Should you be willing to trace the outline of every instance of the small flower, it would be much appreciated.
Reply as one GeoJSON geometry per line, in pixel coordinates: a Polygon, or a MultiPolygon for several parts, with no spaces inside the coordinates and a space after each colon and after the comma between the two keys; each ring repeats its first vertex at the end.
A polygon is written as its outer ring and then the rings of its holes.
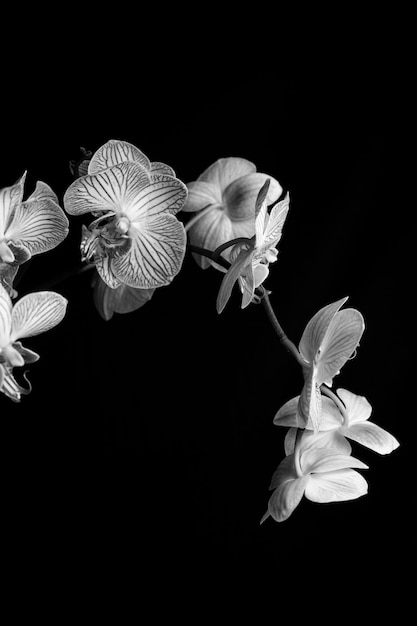
{"type": "MultiPolygon", "coordinates": [[[[399,443],[394,436],[374,423],[368,421],[372,411],[372,407],[364,397],[356,395],[346,389],[337,389],[336,396],[342,400],[339,408],[330,397],[322,397],[322,414],[319,433],[315,435],[312,430],[311,419],[307,423],[303,438],[309,438],[316,441],[318,446],[335,448],[348,454],[351,452],[351,447],[346,437],[380,454],[388,454],[399,447],[399,443]]],[[[274,419],[274,425],[290,426],[286,439],[286,451],[293,448],[297,423],[297,407],[299,398],[297,397],[285,403],[277,413],[274,419]]]]}
{"type": "Polygon", "coordinates": [[[122,284],[136,288],[149,289],[169,284],[179,271],[185,254],[186,236],[184,226],[174,215],[183,207],[187,193],[186,186],[176,178],[172,169],[163,163],[151,163],[141,151],[127,142],[110,140],[93,155],[88,167],[88,174],[74,181],[64,195],[64,207],[69,214],[76,215],[91,213],[97,218],[88,228],[84,227],[81,249],[84,260],[93,260],[101,277],[109,287],[115,288],[122,284]]]}
{"type": "MultiPolygon", "coordinates": [[[[256,166],[251,162],[242,158],[230,157],[219,159],[204,171],[197,180],[187,184],[188,190],[188,199],[182,211],[197,213],[189,222],[186,227],[192,244],[212,251],[226,242],[239,237],[251,237],[255,234],[254,221],[254,209],[257,195],[267,179],[271,180],[266,200],[268,205],[273,204],[281,196],[282,188],[277,180],[262,173],[256,172],[256,166]]],[[[210,266],[220,267],[205,257],[194,255],[197,262],[204,269],[210,266]]]]}
{"type": "Polygon", "coordinates": [[[289,195],[275,205],[269,215],[267,211],[267,202],[269,186],[269,178],[260,190],[255,203],[255,237],[246,243],[238,243],[233,247],[230,257],[232,264],[223,279],[217,299],[217,312],[221,313],[229,299],[235,282],[238,281],[243,295],[242,300],[242,308],[246,307],[253,301],[255,289],[261,285],[269,274],[269,263],[276,262],[278,253],[276,247],[281,237],[283,227],[289,208],[289,195]]]}
{"type": "Polygon", "coordinates": [[[62,320],[65,314],[67,304],[67,300],[57,293],[45,291],[32,293],[24,296],[13,306],[11,299],[5,288],[0,284],[0,353],[1,381],[0,390],[16,400],[20,400],[20,394],[24,392],[14,379],[12,374],[13,368],[37,361],[40,358],[38,354],[22,346],[20,339],[42,333],[52,328],[62,320]]]}
{"type": "Polygon", "coordinates": [[[346,301],[347,297],[328,305],[319,310],[307,324],[299,344],[299,351],[306,365],[303,370],[304,378],[304,386],[298,402],[297,415],[300,419],[298,426],[304,427],[310,419],[315,432],[319,431],[322,408],[322,401],[320,387],[324,382],[331,387],[333,377],[338,374],[341,368],[354,353],[358,345],[364,330],[364,319],[360,312],[355,309],[350,309],[339,310],[346,301]]]}
{"type": "Polygon", "coordinates": [[[276,521],[281,522],[288,518],[300,502],[303,496],[314,502],[321,503],[352,500],[366,494],[368,489],[367,483],[363,477],[352,468],[368,469],[366,465],[359,460],[330,448],[323,448],[312,445],[310,441],[300,438],[296,445],[294,452],[285,457],[278,467],[272,477],[270,489],[274,491],[269,501],[267,513],[263,516],[261,523],[270,516],[276,521]]]}
{"type": "Polygon", "coordinates": [[[31,256],[45,252],[54,248],[61,243],[68,233],[68,220],[58,203],[57,197],[48,185],[42,182],[38,181],[35,190],[26,201],[22,201],[23,196],[25,175],[14,186],[0,190],[0,275],[5,272],[5,264],[15,267],[31,258],[31,256]]]}
{"type": "Polygon", "coordinates": [[[93,286],[94,290],[93,300],[96,308],[103,319],[107,321],[111,319],[114,313],[122,314],[132,312],[140,308],[150,300],[154,293],[155,289],[138,289],[122,284],[112,290],[96,273],[93,286]]]}

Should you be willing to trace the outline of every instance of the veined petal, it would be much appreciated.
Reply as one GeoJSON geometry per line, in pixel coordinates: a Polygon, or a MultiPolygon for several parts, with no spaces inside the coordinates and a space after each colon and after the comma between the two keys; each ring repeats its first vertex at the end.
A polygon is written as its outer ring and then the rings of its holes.
{"type": "MultiPolygon", "coordinates": [[[[188,235],[191,243],[196,246],[202,247],[213,252],[219,246],[234,238],[233,235],[231,222],[223,210],[213,208],[201,217],[188,231],[188,235]]],[[[212,265],[212,261],[206,257],[197,254],[193,254],[195,259],[202,269],[205,269],[212,265]]],[[[227,250],[222,254],[226,259],[229,255],[231,250],[227,250]]]]}
{"type": "Polygon", "coordinates": [[[197,180],[215,184],[222,193],[230,183],[240,177],[255,172],[257,167],[251,162],[243,158],[235,157],[229,157],[227,158],[221,158],[211,165],[199,176],[197,180]]]}
{"type": "Polygon", "coordinates": [[[152,162],[150,165],[150,169],[151,181],[153,178],[153,176],[161,174],[168,175],[175,177],[175,171],[169,166],[161,162],[152,162]]]}
{"type": "Polygon", "coordinates": [[[282,192],[282,188],[278,182],[273,178],[261,173],[254,172],[249,174],[244,175],[234,180],[224,189],[223,198],[226,204],[228,214],[232,221],[237,220],[246,219],[250,217],[254,220],[263,203],[270,205],[278,199],[282,192]],[[257,203],[258,195],[267,181],[269,181],[269,186],[265,188],[265,196],[262,195],[259,203],[257,203]]]}
{"type": "Polygon", "coordinates": [[[278,411],[273,419],[273,423],[276,425],[288,427],[301,427],[302,425],[297,423],[297,408],[300,395],[291,399],[284,404],[278,411]]]}
{"type": "Polygon", "coordinates": [[[223,278],[218,295],[216,304],[217,312],[221,313],[229,300],[234,285],[238,278],[242,273],[247,265],[250,264],[253,254],[253,248],[242,249],[236,259],[226,273],[223,278]]]}
{"type": "Polygon", "coordinates": [[[303,474],[312,473],[321,473],[334,471],[347,468],[357,468],[366,469],[369,467],[361,461],[347,454],[342,454],[336,450],[329,448],[324,448],[313,446],[308,447],[310,442],[308,438],[302,442],[302,449],[300,455],[300,464],[303,474]]]}
{"type": "Polygon", "coordinates": [[[285,521],[289,517],[300,502],[304,494],[311,477],[307,476],[303,476],[293,480],[289,480],[277,487],[271,496],[268,503],[268,512],[275,521],[280,522],[285,521]]]}
{"type": "Polygon", "coordinates": [[[18,270],[18,265],[14,265],[4,264],[0,262],[0,285],[2,285],[11,298],[16,297],[16,292],[13,287],[13,282],[16,274],[18,270]]]}
{"type": "Polygon", "coordinates": [[[348,427],[342,427],[340,430],[341,434],[380,454],[389,454],[400,445],[396,438],[388,432],[374,423],[367,421],[368,422],[356,423],[348,427]]]}
{"type": "Polygon", "coordinates": [[[312,363],[316,356],[317,352],[320,348],[329,326],[336,313],[346,301],[348,297],[346,297],[328,305],[319,310],[308,323],[304,331],[299,344],[299,350],[302,355],[308,362],[312,363]]]}
{"type": "Polygon", "coordinates": [[[319,385],[317,381],[317,371],[315,366],[313,366],[306,372],[304,384],[298,403],[298,413],[303,422],[302,426],[305,427],[310,422],[312,427],[315,432],[319,431],[322,412],[322,399],[319,385]]]}
{"type": "Polygon", "coordinates": [[[366,494],[368,490],[368,486],[366,480],[357,472],[351,469],[344,469],[338,471],[312,475],[305,489],[305,495],[307,499],[314,502],[321,503],[352,500],[366,494]]]}
{"type": "Polygon", "coordinates": [[[7,237],[11,239],[18,244],[23,244],[26,249],[33,255],[45,252],[54,248],[64,240],[68,233],[69,222],[63,211],[55,201],[48,197],[44,197],[37,200],[34,199],[21,203],[16,209],[13,217],[6,232],[7,237]]]}
{"type": "Polygon", "coordinates": [[[10,336],[12,321],[12,303],[9,295],[5,287],[0,283],[0,348],[2,348],[9,344],[10,340],[10,336]]]}
{"type": "Polygon", "coordinates": [[[52,200],[59,205],[58,197],[54,192],[49,185],[41,181],[37,181],[36,185],[35,190],[29,197],[26,201],[27,202],[34,200],[42,200],[46,198],[52,200]]]}
{"type": "Polygon", "coordinates": [[[111,264],[111,258],[106,256],[105,257],[99,258],[95,261],[97,271],[100,277],[104,282],[111,290],[115,289],[122,284],[120,280],[116,277],[112,269],[111,264]]]}
{"type": "Polygon", "coordinates": [[[223,210],[222,199],[219,189],[215,184],[202,181],[194,181],[187,184],[188,192],[188,197],[182,209],[185,212],[194,212],[199,211],[213,205],[213,206],[223,210]]]}
{"type": "Polygon", "coordinates": [[[93,296],[95,305],[101,317],[107,321],[111,319],[114,313],[122,314],[131,312],[140,308],[151,299],[155,289],[136,289],[123,284],[114,289],[110,288],[98,277],[93,296]]]}
{"type": "Polygon", "coordinates": [[[151,183],[138,191],[125,211],[129,218],[133,221],[141,220],[150,216],[168,212],[174,214],[181,210],[187,197],[187,186],[178,179],[168,175],[162,174],[154,174],[151,183]]]}
{"type": "MultiPolygon", "coordinates": [[[[12,373],[12,369],[7,367],[2,367],[0,364],[0,391],[15,402],[19,402],[22,395],[26,395],[30,393],[32,388],[29,383],[29,388],[25,388],[20,385],[15,379],[12,373]]],[[[26,378],[25,376],[26,381],[28,382],[26,378]]]]}
{"type": "Polygon", "coordinates": [[[67,301],[64,297],[57,293],[48,291],[41,291],[28,294],[24,296],[14,305],[12,313],[12,329],[10,334],[10,338],[13,343],[17,339],[36,335],[47,331],[59,323],[63,318],[65,314],[67,305],[67,301]]]}
{"type": "Polygon", "coordinates": [[[131,248],[127,251],[116,248],[111,266],[114,274],[122,282],[131,287],[148,289],[169,284],[179,271],[184,257],[186,244],[186,233],[183,225],[175,216],[168,213],[163,213],[150,216],[137,224],[133,223],[129,231],[132,242],[131,248]]]}
{"type": "Polygon", "coordinates": [[[127,213],[132,204],[136,203],[138,195],[146,188],[150,187],[150,179],[148,171],[138,163],[130,162],[123,162],[96,174],[84,176],[74,181],[67,190],[64,196],[64,207],[67,213],[74,215],[79,215],[91,212],[100,212],[127,213]]]}
{"type": "Polygon", "coordinates": [[[354,309],[345,309],[336,313],[328,327],[320,349],[320,354],[317,359],[319,385],[325,381],[333,378],[352,355],[357,347],[364,330],[364,319],[360,312],[354,309]]]}
{"type": "Polygon", "coordinates": [[[330,448],[335,452],[337,452],[343,455],[350,455],[352,450],[351,445],[344,436],[340,433],[339,429],[335,429],[324,431],[320,430],[317,434],[310,430],[305,430],[302,437],[302,445],[303,451],[312,448],[319,449],[330,448]]]}
{"type": "Polygon", "coordinates": [[[13,215],[16,208],[22,200],[24,188],[24,184],[26,172],[15,185],[1,189],[0,190],[0,239],[3,237],[9,222],[13,215]]]}
{"type": "Polygon", "coordinates": [[[288,192],[284,199],[273,207],[269,216],[264,233],[263,232],[262,240],[257,247],[257,255],[262,255],[269,249],[276,246],[280,239],[282,234],[282,230],[289,210],[289,195],[288,192]]]}
{"type": "Polygon", "coordinates": [[[94,174],[118,164],[128,161],[138,163],[147,170],[151,170],[151,164],[148,158],[135,146],[127,142],[119,140],[110,140],[98,149],[91,158],[88,168],[88,174],[94,174]]]}
{"type": "Polygon", "coordinates": [[[345,405],[349,420],[349,425],[359,422],[362,422],[368,420],[372,412],[372,407],[365,397],[354,394],[347,390],[341,388],[337,390],[337,394],[345,405]]]}

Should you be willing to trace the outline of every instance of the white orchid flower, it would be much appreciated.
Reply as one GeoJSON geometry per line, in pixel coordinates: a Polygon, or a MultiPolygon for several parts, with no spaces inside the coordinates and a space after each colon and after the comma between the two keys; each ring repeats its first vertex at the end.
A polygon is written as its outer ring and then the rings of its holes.
{"type": "MultiPolygon", "coordinates": [[[[255,164],[243,158],[229,157],[219,159],[205,170],[196,180],[187,184],[188,190],[188,196],[183,211],[197,214],[186,225],[191,244],[213,251],[221,245],[233,239],[241,237],[251,237],[255,234],[254,219],[254,210],[257,196],[266,180],[271,180],[266,201],[269,206],[277,201],[283,190],[277,180],[265,174],[257,172],[255,164]]],[[[193,255],[197,262],[204,269],[212,265],[218,269],[221,267],[209,259],[200,255],[193,255]]],[[[229,251],[224,255],[229,261],[229,251]]]]}
{"type": "Polygon", "coordinates": [[[230,297],[234,285],[238,280],[242,293],[242,308],[246,308],[253,300],[255,289],[263,283],[269,274],[269,263],[276,262],[278,253],[276,247],[282,235],[282,230],[289,208],[289,194],[274,206],[269,214],[267,208],[268,191],[270,183],[268,178],[259,192],[256,200],[255,213],[255,237],[246,243],[239,243],[234,246],[231,253],[232,264],[223,279],[217,299],[217,312],[221,314],[230,297]]]}
{"type": "Polygon", "coordinates": [[[22,346],[20,339],[40,334],[52,328],[62,320],[66,312],[67,300],[55,292],[44,291],[27,294],[21,298],[13,305],[9,295],[4,287],[0,284],[0,351],[1,381],[0,390],[14,399],[20,400],[19,386],[14,380],[12,374],[13,368],[37,361],[40,358],[38,354],[22,346]]]}
{"type": "Polygon", "coordinates": [[[285,457],[278,467],[272,477],[270,489],[274,491],[268,503],[268,510],[262,519],[261,523],[270,516],[276,521],[280,522],[286,520],[298,505],[304,496],[312,502],[323,503],[352,500],[366,494],[368,489],[366,480],[352,468],[367,469],[368,466],[361,461],[337,450],[315,446],[308,439],[300,438],[296,444],[294,452],[285,457]]]}
{"type": "Polygon", "coordinates": [[[174,215],[183,207],[187,194],[187,187],[175,177],[172,169],[161,163],[151,163],[139,149],[126,142],[112,140],[100,148],[93,156],[89,164],[88,174],[74,181],[67,190],[64,197],[64,208],[71,215],[93,214],[98,217],[88,228],[84,228],[81,248],[84,259],[94,261],[101,277],[110,288],[117,288],[121,283],[135,288],[149,289],[169,284],[179,271],[185,254],[186,236],[184,226],[174,215]]]}
{"type": "Polygon", "coordinates": [[[339,310],[346,301],[347,297],[328,305],[319,310],[308,323],[304,331],[299,344],[299,351],[305,363],[303,370],[305,380],[303,389],[298,402],[298,415],[300,419],[299,426],[304,427],[310,419],[315,432],[319,431],[322,412],[322,399],[320,387],[324,382],[331,387],[333,377],[338,374],[341,368],[354,353],[358,345],[364,330],[364,319],[360,312],[351,308],[339,310]]]}
{"type": "Polygon", "coordinates": [[[9,264],[15,267],[28,260],[31,256],[45,252],[54,248],[61,243],[68,233],[68,220],[64,212],[59,206],[57,197],[48,184],[38,181],[35,190],[26,201],[23,201],[25,174],[15,185],[0,190],[0,271],[3,264],[9,264]]]}

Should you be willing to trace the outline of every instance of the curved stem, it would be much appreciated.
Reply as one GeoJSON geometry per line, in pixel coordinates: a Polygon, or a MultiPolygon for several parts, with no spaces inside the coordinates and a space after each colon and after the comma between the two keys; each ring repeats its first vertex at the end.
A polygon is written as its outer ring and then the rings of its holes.
{"type": "Polygon", "coordinates": [[[320,387],[322,394],[328,397],[333,400],[341,414],[343,419],[343,425],[348,427],[349,418],[345,406],[337,395],[330,388],[323,384],[320,387]]]}
{"type": "Polygon", "coordinates": [[[214,253],[211,251],[201,247],[192,245],[193,244],[188,244],[188,249],[192,252],[199,255],[204,256],[214,261],[218,264],[222,266],[226,269],[230,269],[230,263],[221,257],[217,259],[214,258],[214,253]]]}
{"type": "Polygon", "coordinates": [[[237,244],[238,243],[248,243],[252,240],[251,239],[244,237],[240,237],[233,239],[222,244],[215,249],[213,253],[213,260],[217,261],[218,258],[220,258],[221,253],[228,248],[237,244]]]}
{"type": "Polygon", "coordinates": [[[269,298],[268,294],[266,290],[262,299],[262,304],[267,315],[280,341],[284,346],[294,357],[299,364],[303,367],[307,365],[293,342],[289,340],[278,321],[272,308],[269,298]]]}

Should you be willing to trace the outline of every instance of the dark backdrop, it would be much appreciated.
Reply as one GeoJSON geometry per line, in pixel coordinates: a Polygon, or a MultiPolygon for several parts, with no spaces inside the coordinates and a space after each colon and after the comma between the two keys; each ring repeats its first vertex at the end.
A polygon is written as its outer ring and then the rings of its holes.
{"type": "MultiPolygon", "coordinates": [[[[317,505],[304,500],[287,522],[258,524],[267,507],[269,478],[282,458],[284,431],[271,424],[277,408],[300,391],[301,374],[275,337],[259,305],[241,312],[236,292],[220,317],[214,307],[221,276],[214,270],[201,271],[189,255],[171,286],[159,289],[151,302],[139,311],[104,322],[94,308],[88,272],[53,287],[69,299],[67,318],[50,333],[24,341],[42,357],[30,370],[33,392],[18,405],[0,397],[3,495],[9,547],[18,562],[35,575],[41,562],[53,573],[74,572],[78,581],[132,570],[158,582],[178,575],[180,565],[196,573],[215,563],[216,577],[233,570],[261,574],[269,565],[277,576],[292,562],[293,571],[318,569],[324,562],[350,563],[386,588],[410,547],[406,435],[414,405],[404,396],[405,296],[401,283],[404,274],[405,214],[399,197],[403,183],[398,140],[401,131],[401,82],[396,83],[396,69],[375,63],[339,65],[337,71],[302,66],[292,71],[276,53],[266,67],[248,54],[237,63],[231,49],[212,61],[209,50],[192,66],[193,41],[181,57],[156,59],[130,48],[123,57],[102,57],[97,49],[84,52],[82,38],[56,65],[52,45],[8,78],[9,96],[3,100],[3,134],[0,154],[2,187],[12,184],[27,168],[29,193],[38,179],[50,184],[61,199],[72,179],[67,162],[78,157],[80,145],[93,151],[112,137],[136,143],[150,158],[171,164],[181,179],[188,183],[220,156],[241,156],[253,161],[260,171],[274,175],[291,195],[291,207],[280,245],[280,256],[268,279],[271,301],[288,335],[297,343],[308,320],[320,307],[346,295],[365,317],[366,327],[357,358],[347,364],[335,383],[367,397],[373,407],[373,420],[399,438],[402,446],[389,457],[381,457],[357,446],[354,452],[368,464],[369,495],[351,503],[317,505]]],[[[69,237],[59,248],[33,260],[19,283],[20,295],[38,288],[79,262],[80,219],[71,218],[69,237]]]]}

